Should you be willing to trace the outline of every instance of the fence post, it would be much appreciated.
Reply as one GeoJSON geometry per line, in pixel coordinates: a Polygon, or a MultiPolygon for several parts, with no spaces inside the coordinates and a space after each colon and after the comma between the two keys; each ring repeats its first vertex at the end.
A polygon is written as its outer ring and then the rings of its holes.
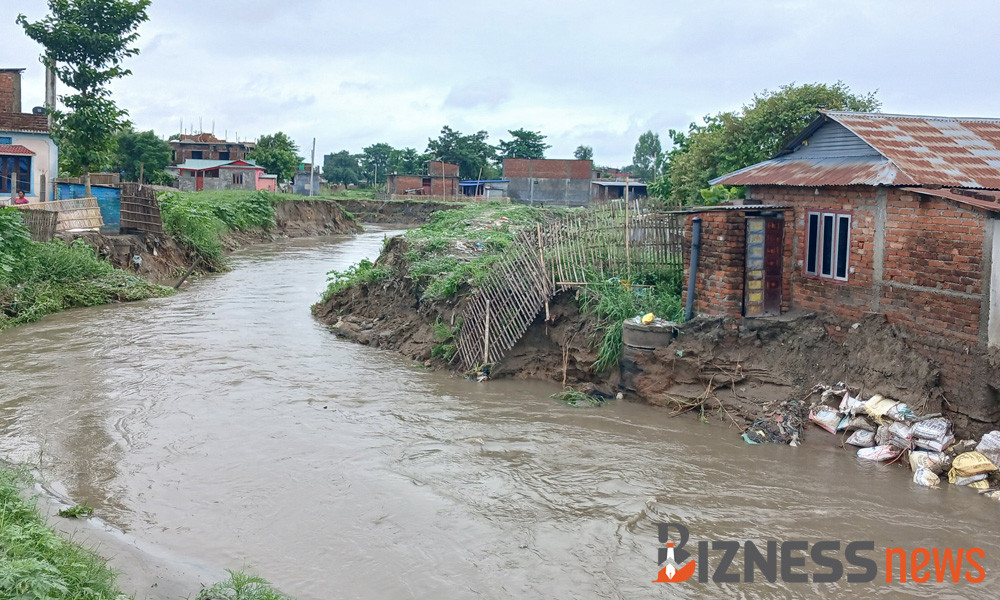
{"type": "Polygon", "coordinates": [[[490,332],[490,299],[486,298],[484,337],[483,360],[484,365],[488,363],[488,356],[490,332]]]}

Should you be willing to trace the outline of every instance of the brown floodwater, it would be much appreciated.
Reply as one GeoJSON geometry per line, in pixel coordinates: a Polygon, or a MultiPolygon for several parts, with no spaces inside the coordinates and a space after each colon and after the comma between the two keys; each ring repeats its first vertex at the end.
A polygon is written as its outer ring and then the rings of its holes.
{"type": "Polygon", "coordinates": [[[325,285],[325,273],[379,254],[384,232],[376,229],[355,237],[286,241],[235,253],[231,272],[204,278],[174,297],[130,304],[68,311],[0,334],[0,457],[37,466],[48,490],[67,501],[92,505],[101,519],[75,528],[75,535],[98,544],[139,598],[181,598],[224,576],[224,568],[247,568],[298,599],[456,598],[831,597],[992,598],[1000,575],[999,504],[953,486],[928,491],[912,483],[908,468],[862,462],[813,429],[806,446],[746,445],[732,428],[632,402],[615,400],[593,408],[569,407],[551,399],[555,384],[506,381],[479,383],[423,368],[397,355],[341,341],[312,319],[309,308],[325,285]],[[680,521],[691,529],[691,540],[805,540],[874,541],[880,573],[873,584],[767,583],[651,583],[657,572],[657,522],[680,521]],[[983,548],[986,584],[886,584],[882,557],[886,547],[983,548]]]}

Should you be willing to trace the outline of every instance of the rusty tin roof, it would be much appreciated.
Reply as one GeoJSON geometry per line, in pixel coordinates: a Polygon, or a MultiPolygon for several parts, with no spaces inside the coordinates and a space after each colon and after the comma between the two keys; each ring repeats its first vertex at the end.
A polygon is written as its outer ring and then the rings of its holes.
{"type": "Polygon", "coordinates": [[[856,185],[937,186],[994,189],[1000,189],[1000,119],[918,116],[836,111],[821,111],[821,115],[793,140],[774,158],[712,180],[711,184],[740,185],[789,185],[793,186],[856,185]],[[796,156],[813,134],[831,121],[840,124],[875,151],[869,156],[796,156]]]}

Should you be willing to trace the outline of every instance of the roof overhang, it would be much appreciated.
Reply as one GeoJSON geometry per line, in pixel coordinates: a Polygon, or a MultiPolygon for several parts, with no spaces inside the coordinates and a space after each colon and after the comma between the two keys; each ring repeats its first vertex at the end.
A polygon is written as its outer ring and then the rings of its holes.
{"type": "Polygon", "coordinates": [[[962,188],[942,188],[938,189],[918,187],[903,187],[902,190],[919,194],[941,198],[980,209],[1000,214],[1000,191],[962,188]]]}
{"type": "Polygon", "coordinates": [[[18,145],[0,145],[0,155],[15,155],[32,156],[36,153],[22,145],[18,145]]]}

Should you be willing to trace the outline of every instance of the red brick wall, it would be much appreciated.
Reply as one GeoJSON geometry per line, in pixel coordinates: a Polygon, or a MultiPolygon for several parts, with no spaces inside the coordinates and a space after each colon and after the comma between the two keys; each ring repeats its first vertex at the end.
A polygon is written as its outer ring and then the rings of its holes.
{"type": "Polygon", "coordinates": [[[592,161],[586,160],[544,159],[520,159],[508,158],[503,160],[503,178],[525,178],[580,179],[590,180],[592,165],[592,161]]]}
{"type": "Polygon", "coordinates": [[[454,196],[458,194],[458,179],[453,177],[449,178],[443,178],[435,177],[431,179],[431,195],[436,196],[454,196]]]}
{"type": "Polygon", "coordinates": [[[19,71],[9,70],[5,71],[0,71],[0,112],[13,113],[21,113],[21,91],[20,87],[21,75],[19,71]]]}
{"type": "Polygon", "coordinates": [[[429,175],[439,177],[444,176],[459,177],[459,166],[456,164],[448,163],[440,161],[428,161],[428,169],[427,171],[429,175]]]}
{"type": "Polygon", "coordinates": [[[690,252],[695,217],[701,217],[702,222],[700,255],[696,273],[694,308],[696,313],[715,315],[742,316],[746,226],[743,211],[717,211],[688,216],[685,226],[685,280],[684,302],[687,302],[687,284],[691,257],[690,252]]]}

